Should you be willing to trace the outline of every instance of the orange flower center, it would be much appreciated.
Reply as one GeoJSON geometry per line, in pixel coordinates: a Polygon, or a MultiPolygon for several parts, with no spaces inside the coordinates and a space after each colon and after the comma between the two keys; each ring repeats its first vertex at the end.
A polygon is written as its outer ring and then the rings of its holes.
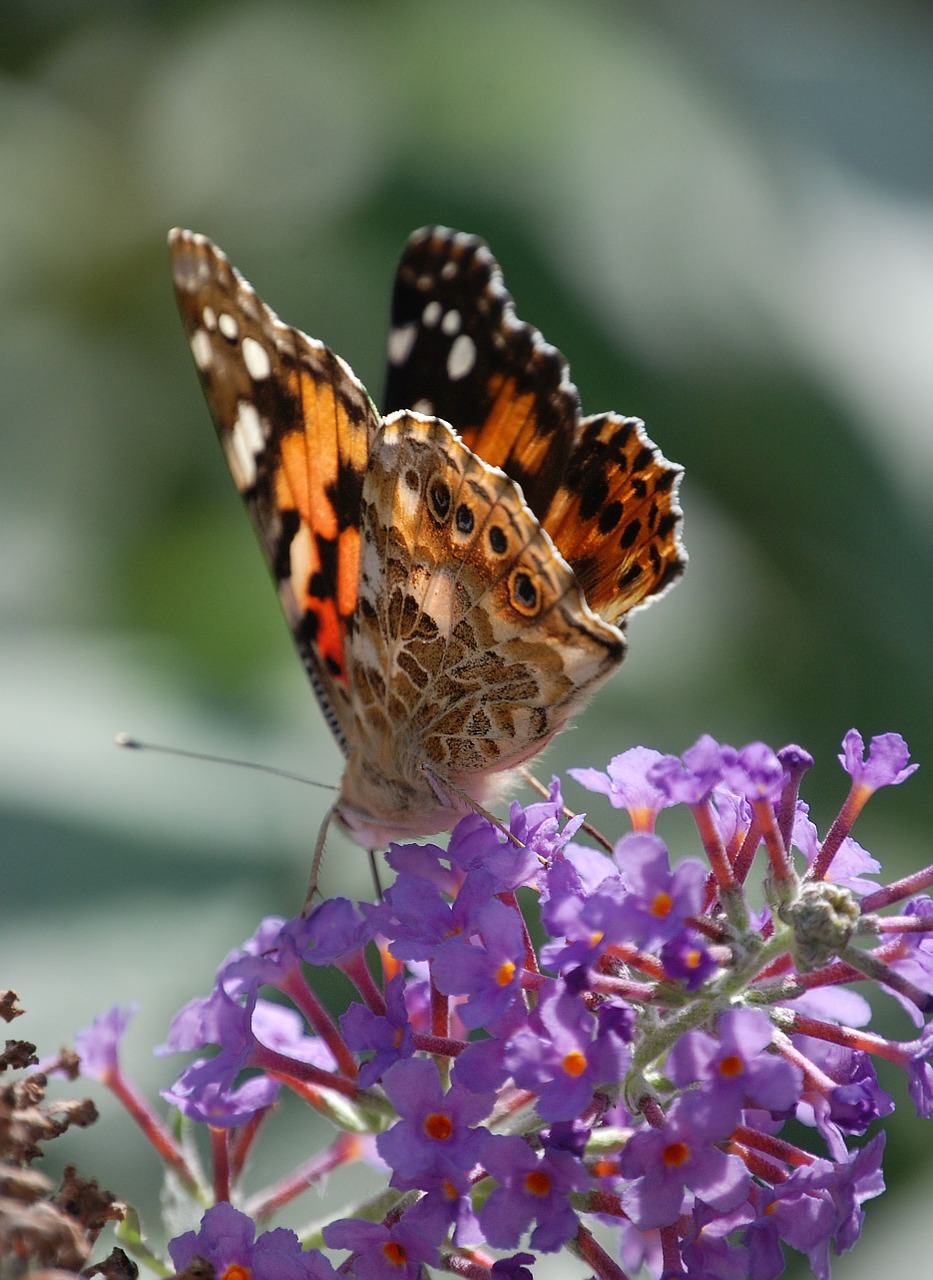
{"type": "Polygon", "coordinates": [[[390,1264],[399,1269],[405,1267],[407,1260],[407,1256],[406,1252],[402,1246],[391,1240],[382,1245],[382,1251],[384,1256],[390,1264]]]}
{"type": "Polygon", "coordinates": [[[652,902],[651,909],[651,913],[657,918],[663,919],[669,915],[673,905],[673,901],[670,895],[666,891],[661,891],[655,897],[652,902]]]}
{"type": "Polygon", "coordinates": [[[250,1280],[250,1271],[238,1263],[231,1263],[224,1271],[220,1280],[250,1280]]]}
{"type": "Polygon", "coordinates": [[[526,1174],[524,1180],[524,1184],[527,1191],[531,1194],[537,1197],[542,1197],[548,1194],[551,1188],[552,1181],[549,1175],[545,1172],[541,1170],[533,1170],[526,1174]]]}
{"type": "Polygon", "coordinates": [[[587,1064],[585,1056],[580,1051],[572,1051],[564,1057],[562,1065],[567,1074],[575,1078],[580,1076],[586,1070],[587,1064]]]}
{"type": "Polygon", "coordinates": [[[721,1075],[730,1079],[735,1077],[741,1074],[743,1070],[743,1063],[741,1058],[737,1053],[726,1057],[720,1061],[718,1069],[721,1075]]]}
{"type": "Polygon", "coordinates": [[[663,1152],[663,1161],[669,1167],[678,1167],[685,1163],[689,1156],[689,1147],[684,1142],[676,1142],[667,1146],[663,1152]]]}
{"type": "Polygon", "coordinates": [[[424,1121],[424,1130],[428,1137],[435,1140],[444,1141],[450,1138],[454,1127],[450,1117],[444,1113],[431,1113],[424,1121]]]}
{"type": "Polygon", "coordinates": [[[500,987],[505,987],[509,985],[513,979],[516,969],[515,963],[506,960],[498,969],[496,975],[496,981],[500,987]]]}

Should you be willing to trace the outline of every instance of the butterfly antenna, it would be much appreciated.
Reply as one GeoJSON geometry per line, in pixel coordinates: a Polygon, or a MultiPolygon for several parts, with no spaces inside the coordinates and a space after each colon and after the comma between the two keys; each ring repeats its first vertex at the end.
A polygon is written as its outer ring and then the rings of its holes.
{"type": "Polygon", "coordinates": [[[151,752],[183,758],[236,767],[262,773],[300,783],[314,788],[332,791],[339,790],[335,785],[314,780],[276,766],[250,761],[143,741],[121,732],[114,737],[115,745],[127,749],[151,752]]]}
{"type": "MultiPolygon", "coordinates": [[[[545,800],[550,799],[550,791],[525,767],[521,766],[518,771],[524,782],[533,790],[545,800]]],[[[589,823],[585,819],[582,824],[582,829],[590,835],[604,848],[609,852],[613,852],[613,845],[605,836],[589,823]]],[[[562,805],[562,814],[566,820],[578,817],[568,806],[562,805]]]]}

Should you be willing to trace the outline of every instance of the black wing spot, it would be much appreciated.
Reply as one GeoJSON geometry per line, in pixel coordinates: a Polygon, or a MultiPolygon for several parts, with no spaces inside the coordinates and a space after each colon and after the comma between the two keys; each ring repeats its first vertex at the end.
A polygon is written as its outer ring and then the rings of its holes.
{"type": "Polygon", "coordinates": [[[519,569],[513,573],[510,584],[510,599],[516,610],[525,616],[534,616],[539,610],[539,593],[532,576],[527,571],[519,569]]]}
{"type": "Polygon", "coordinates": [[[503,529],[497,525],[492,525],[489,531],[489,544],[494,554],[499,555],[505,554],[508,548],[508,539],[503,529]]]}
{"type": "Polygon", "coordinates": [[[436,477],[429,486],[429,506],[432,514],[439,524],[445,523],[450,512],[452,500],[451,490],[446,481],[436,477]]]}
{"type": "Polygon", "coordinates": [[[619,545],[621,549],[628,549],[638,540],[641,530],[641,521],[637,519],[632,519],[625,527],[619,539],[619,545]]]}
{"type": "Polygon", "coordinates": [[[618,524],[623,514],[623,505],[621,501],[615,500],[606,504],[600,514],[598,522],[598,530],[601,535],[608,535],[618,524]]]}

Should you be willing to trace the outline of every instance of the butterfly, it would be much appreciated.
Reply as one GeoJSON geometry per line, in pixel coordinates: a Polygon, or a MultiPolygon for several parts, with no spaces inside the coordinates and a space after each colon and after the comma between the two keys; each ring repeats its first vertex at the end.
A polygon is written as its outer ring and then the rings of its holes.
{"type": "Polygon", "coordinates": [[[173,277],[188,341],[234,482],[246,503],[297,647],[328,724],[347,759],[333,816],[358,843],[372,851],[396,839],[447,831],[469,810],[487,811],[513,773],[541,751],[624,659],[626,615],[666,591],[685,567],[677,492],[681,469],[664,459],[638,419],[606,413],[584,418],[564,357],[516,314],[498,265],[482,239],[440,227],[426,227],[410,236],[397,271],[393,295],[385,394],[381,414],[346,362],[323,344],[280,321],[208,238],[178,228],[169,235],[173,277]]]}

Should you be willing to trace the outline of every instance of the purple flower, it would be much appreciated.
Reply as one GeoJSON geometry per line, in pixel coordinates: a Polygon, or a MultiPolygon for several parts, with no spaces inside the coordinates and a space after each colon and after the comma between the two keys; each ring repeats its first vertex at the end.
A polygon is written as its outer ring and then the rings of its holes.
{"type": "Polygon", "coordinates": [[[882,1131],[862,1147],[850,1152],[845,1159],[835,1164],[836,1178],[830,1189],[838,1215],[836,1235],[837,1249],[841,1253],[851,1248],[859,1237],[864,1216],[861,1206],[867,1200],[879,1196],[886,1189],[880,1166],[887,1135],[882,1131]]]}
{"type": "Polygon", "coordinates": [[[270,1055],[330,1071],[335,1065],[329,1049],[317,1038],[303,1035],[303,1023],[296,1011],[258,999],[254,992],[242,1003],[233,999],[219,986],[207,1000],[190,1002],[173,1020],[168,1041],[169,1050],[196,1049],[208,1043],[220,1044],[220,1052],[210,1059],[198,1059],[183,1071],[173,1087],[163,1092],[163,1097],[191,1117],[218,1126],[228,1127],[244,1123],[254,1111],[272,1103],[278,1095],[279,1084],[261,1075],[238,1087],[235,1082],[243,1069],[264,1066],[270,1055]]]}
{"type": "Polygon", "coordinates": [[[597,1085],[620,1083],[629,1062],[629,1052],[623,1040],[610,1029],[602,1030],[598,1021],[583,1002],[558,987],[542,999],[527,1025],[511,1036],[505,1044],[504,1061],[518,1086],[538,1094],[536,1109],[544,1121],[571,1120],[585,1110],[597,1085]]]}
{"type": "MultiPolygon", "coordinates": [[[[931,933],[910,932],[896,935],[896,941],[901,953],[888,959],[887,963],[892,970],[928,994],[933,994],[933,901],[928,895],[918,895],[905,904],[903,915],[925,917],[931,927],[931,933]]],[[[923,1026],[924,1016],[914,1003],[889,988],[884,988],[897,999],[907,1014],[918,1028],[923,1026]]],[[[894,939],[889,936],[889,945],[894,944],[894,939]]]]}
{"type": "Polygon", "coordinates": [[[468,1169],[476,1162],[485,1131],[473,1127],[488,1116],[494,1099],[491,1095],[473,1093],[455,1079],[445,1094],[435,1064],[425,1059],[413,1059],[395,1063],[383,1076],[383,1087],[400,1120],[377,1138],[377,1148],[380,1155],[393,1170],[392,1185],[406,1188],[423,1186],[426,1179],[433,1182],[437,1176],[468,1169]]]}
{"type": "MultiPolygon", "coordinates": [[[[612,937],[623,936],[637,946],[650,948],[662,945],[680,932],[686,918],[701,911],[706,873],[698,859],[683,859],[672,872],[666,847],[656,835],[633,833],[622,838],[615,847],[614,859],[620,870],[626,891],[619,898],[620,920],[613,931],[612,937]]],[[[584,918],[602,926],[602,921],[597,922],[590,904],[597,896],[591,894],[583,911],[584,918]]]]}
{"type": "Polygon", "coordinates": [[[751,824],[752,816],[750,805],[746,797],[722,785],[717,785],[712,792],[715,824],[724,846],[728,847],[744,838],[751,824]]]}
{"type": "Polygon", "coordinates": [[[255,1225],[247,1215],[234,1209],[229,1203],[221,1202],[208,1209],[202,1217],[199,1230],[187,1232],[168,1243],[169,1253],[176,1271],[181,1273],[199,1257],[210,1264],[219,1280],[226,1276],[248,1277],[252,1280],[336,1280],[337,1274],[325,1256],[316,1250],[304,1251],[294,1232],[281,1228],[260,1234],[254,1241],[255,1225]]]}
{"type": "Polygon", "coordinates": [[[668,797],[671,803],[699,804],[707,798],[712,790],[722,780],[722,747],[709,735],[704,735],[680,757],[664,756],[648,769],[648,781],[668,797]]]}
{"type": "Polygon", "coordinates": [[[95,1018],[91,1026],[78,1032],[75,1037],[75,1048],[81,1060],[81,1073],[106,1084],[119,1070],[118,1047],[126,1028],[138,1009],[138,1004],[131,1004],[124,1008],[117,1006],[95,1018]]]}
{"type": "Polygon", "coordinates": [[[875,736],[871,740],[867,758],[864,758],[864,743],[861,735],[853,728],[847,732],[843,740],[843,751],[838,758],[855,783],[871,793],[884,785],[898,785],[918,769],[918,763],[908,764],[909,752],[906,742],[899,734],[891,733],[875,736]]]}
{"type": "Polygon", "coordinates": [[[357,907],[344,898],[332,898],[321,903],[307,919],[300,918],[289,926],[295,929],[295,937],[302,959],[313,965],[333,964],[348,954],[360,950],[373,936],[371,925],[357,907]]]}
{"type": "MultiPolygon", "coordinates": [[[[535,860],[520,881],[513,876],[505,887],[509,888],[536,881],[542,864],[549,864],[555,860],[584,822],[583,814],[565,819],[560,780],[555,776],[552,780],[548,799],[524,806],[513,800],[510,809],[510,831],[525,846],[525,853],[535,860]]],[[[514,848],[511,856],[514,862],[514,848]]]]}
{"type": "Polygon", "coordinates": [[[919,1039],[904,1047],[907,1054],[908,1090],[918,1113],[923,1118],[929,1118],[933,1112],[933,1071],[929,1059],[933,1052],[933,1022],[924,1028],[919,1039]]]}
{"type": "Polygon", "coordinates": [[[748,1202],[729,1212],[715,1210],[698,1200],[694,1205],[691,1220],[685,1232],[681,1253],[688,1276],[709,1277],[718,1280],[747,1280],[752,1276],[759,1280],[758,1274],[749,1270],[749,1251],[746,1246],[735,1243],[731,1238],[735,1231],[754,1220],[755,1214],[748,1202]]]}
{"type": "Polygon", "coordinates": [[[723,1152],[714,1144],[727,1137],[732,1127],[727,1118],[718,1117],[695,1094],[686,1094],[673,1102],[664,1127],[637,1131],[620,1154],[619,1167],[623,1176],[633,1180],[622,1194],[623,1208],[639,1228],[664,1226],[675,1223],[681,1212],[687,1190],[717,1210],[729,1211],[737,1208],[747,1197],[750,1181],[749,1175],[741,1159],[723,1152]]]}
{"type": "Polygon", "coordinates": [[[215,985],[223,987],[231,996],[245,995],[262,984],[281,985],[284,973],[299,968],[299,959],[293,946],[288,945],[286,921],[282,917],[270,916],[263,919],[252,936],[240,947],[229,953],[217,971],[215,985]]]}
{"type": "Polygon", "coordinates": [[[374,1057],[360,1068],[359,1083],[362,1087],[368,1087],[375,1083],[394,1062],[412,1057],[414,1050],[414,1036],[405,1002],[405,978],[399,974],[387,984],[385,991],[386,1003],[386,1015],[379,1015],[359,1003],[353,1003],[339,1019],[342,1032],[349,1048],[356,1052],[375,1050],[374,1057]]]}
{"type": "Polygon", "coordinates": [[[274,1104],[277,1099],[280,1087],[277,1081],[261,1075],[251,1077],[238,1086],[234,1085],[228,1074],[218,1072],[215,1060],[199,1060],[184,1071],[170,1088],[161,1091],[161,1096],[190,1119],[204,1123],[214,1128],[234,1128],[246,1123],[258,1112],[274,1104]]]}
{"type": "Polygon", "coordinates": [[[500,1185],[493,1190],[478,1216],[487,1243],[498,1248],[513,1248],[532,1221],[538,1223],[530,1237],[531,1247],[547,1252],[557,1250],[577,1233],[579,1222],[570,1202],[570,1193],[583,1191],[589,1186],[590,1178],[580,1160],[568,1150],[553,1149],[538,1154],[519,1136],[490,1135],[482,1149],[482,1161],[487,1171],[500,1185]]]}
{"type": "Polygon", "coordinates": [[[671,981],[682,982],[688,992],[695,991],[707,981],[718,968],[717,963],[711,954],[704,939],[694,930],[687,928],[665,944],[661,950],[660,955],[666,977],[671,981]]]}
{"type": "MultiPolygon", "coordinates": [[[[521,848],[506,838],[481,815],[471,814],[461,820],[453,830],[445,857],[449,858],[453,869],[460,873],[484,872],[489,878],[490,893],[498,893],[513,889],[536,877],[540,869],[540,862],[535,849],[529,847],[528,824],[521,818],[517,820],[523,831],[513,832],[525,847],[521,848]]],[[[556,838],[556,820],[551,819],[551,835],[556,838]]]]}
{"type": "Polygon", "coordinates": [[[479,871],[468,876],[454,902],[447,902],[435,885],[412,875],[401,873],[378,906],[367,908],[367,912],[377,930],[392,941],[390,951],[399,960],[431,960],[442,943],[452,936],[473,932],[473,913],[492,899],[492,881],[486,873],[479,871]]]}
{"type": "Polygon", "coordinates": [[[797,1116],[803,1123],[815,1125],[826,1143],[831,1156],[838,1160],[847,1156],[843,1133],[863,1133],[872,1121],[889,1115],[894,1109],[890,1096],[880,1087],[872,1061],[866,1053],[810,1037],[796,1035],[791,1038],[795,1046],[817,1070],[815,1081],[806,1083],[797,1108],[797,1116]]]}
{"type": "Polygon", "coordinates": [[[839,1254],[852,1247],[861,1229],[864,1201],[880,1194],[885,1189],[879,1168],[885,1140],[883,1132],[860,1149],[848,1154],[844,1160],[836,1163],[821,1158],[792,1171],[787,1179],[771,1188],[757,1188],[758,1216],[745,1235],[752,1263],[750,1275],[768,1280],[783,1271],[782,1240],[806,1255],[812,1272],[820,1280],[830,1280],[829,1244],[834,1238],[839,1254]]]}
{"type": "Polygon", "coordinates": [[[687,1088],[696,1082],[701,1084],[700,1096],[705,1098],[710,1108],[718,1113],[721,1124],[728,1129],[738,1124],[744,1107],[749,1104],[771,1112],[786,1111],[796,1103],[803,1084],[800,1070],[780,1057],[766,1052],[774,1036],[769,1017],[761,1010],[739,1007],[721,1015],[716,1028],[718,1040],[701,1029],[688,1032],[679,1039],[667,1057],[667,1070],[677,1087],[687,1088]]]}
{"type": "Polygon", "coordinates": [[[423,1196],[405,1212],[405,1222],[429,1241],[443,1240],[451,1230],[453,1243],[459,1248],[484,1243],[483,1232],[475,1212],[471,1195],[472,1185],[468,1170],[455,1170],[449,1167],[445,1173],[424,1180],[431,1183],[423,1196]]]}
{"type": "Polygon", "coordinates": [[[773,1187],[758,1187],[755,1197],[759,1214],[743,1235],[750,1262],[748,1274],[756,1280],[775,1280],[785,1269],[782,1241],[806,1255],[812,1272],[820,1280],[829,1280],[829,1244],[836,1217],[830,1197],[824,1188],[815,1184],[809,1167],[792,1171],[787,1179],[773,1187]]]}
{"type": "Polygon", "coordinates": [[[607,796],[614,807],[627,809],[635,830],[652,830],[658,812],[675,802],[648,779],[649,769],[663,759],[661,752],[638,745],[612,758],[604,772],[589,768],[572,768],[568,770],[569,775],[590,791],[607,796]]]}
{"type": "Polygon", "coordinates": [[[737,751],[730,747],[722,747],[722,780],[725,785],[751,802],[762,800],[775,801],[779,799],[786,776],[784,767],[776,754],[764,743],[754,742],[737,751]]]}
{"type": "Polygon", "coordinates": [[[491,1025],[507,1012],[521,992],[520,982],[525,958],[524,932],[518,914],[494,898],[477,912],[474,921],[477,939],[468,941],[463,934],[442,944],[434,956],[433,980],[443,994],[468,996],[466,1003],[458,1006],[458,1013],[465,1026],[471,1029],[491,1025]]]}
{"type": "MultiPolygon", "coordinates": [[[[356,1219],[340,1219],[325,1227],[322,1233],[328,1248],[352,1250],[354,1256],[349,1272],[356,1280],[423,1280],[423,1265],[436,1265],[438,1261],[437,1240],[432,1243],[408,1222],[407,1215],[403,1215],[393,1226],[356,1219]]],[[[346,1263],[339,1269],[343,1273],[346,1263]]]]}
{"type": "Polygon", "coordinates": [[[493,1264],[491,1270],[492,1280],[533,1280],[533,1274],[527,1267],[536,1261],[535,1255],[523,1252],[519,1252],[509,1257],[496,1260],[493,1264]]]}
{"type": "MultiPolygon", "coordinates": [[[[877,873],[881,870],[880,863],[865,850],[851,837],[847,836],[842,841],[834,855],[825,879],[842,885],[861,895],[876,891],[878,885],[864,876],[877,873]]],[[[809,818],[809,806],[804,802],[798,801],[793,824],[793,844],[803,853],[808,865],[812,865],[820,851],[820,843],[816,827],[809,818]]]]}

